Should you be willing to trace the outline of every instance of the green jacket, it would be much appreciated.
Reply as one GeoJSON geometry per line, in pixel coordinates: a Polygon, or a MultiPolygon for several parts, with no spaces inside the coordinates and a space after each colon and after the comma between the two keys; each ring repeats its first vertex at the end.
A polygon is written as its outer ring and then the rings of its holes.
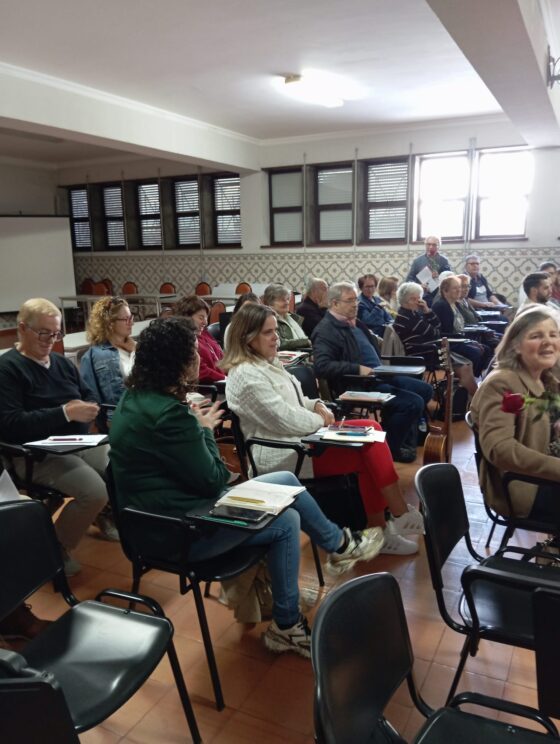
{"type": "Polygon", "coordinates": [[[209,429],[201,427],[196,418],[187,407],[171,396],[156,392],[127,390],[122,398],[113,416],[110,431],[110,456],[118,503],[123,506],[128,505],[164,514],[178,516],[193,508],[203,505],[208,500],[215,501],[228,482],[230,473],[221,460],[213,434],[209,429]]]}

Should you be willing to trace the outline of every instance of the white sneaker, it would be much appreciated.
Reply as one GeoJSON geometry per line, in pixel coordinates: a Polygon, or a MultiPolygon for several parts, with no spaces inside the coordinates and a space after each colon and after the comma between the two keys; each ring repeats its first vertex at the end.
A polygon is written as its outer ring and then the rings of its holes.
{"type": "Polygon", "coordinates": [[[306,658],[311,658],[310,646],[311,632],[305,617],[301,614],[296,624],[287,629],[280,629],[274,620],[262,635],[262,639],[265,646],[270,650],[276,653],[282,653],[288,651],[292,651],[306,658]]]}
{"type": "Polygon", "coordinates": [[[70,554],[61,546],[62,556],[63,556],[64,568],[67,577],[72,577],[79,573],[82,569],[81,565],[76,559],[72,558],[70,554]]]}
{"type": "Polygon", "coordinates": [[[92,524],[99,530],[96,536],[101,539],[114,542],[120,542],[120,537],[118,531],[111,516],[101,513],[100,512],[92,524]]]}
{"type": "Polygon", "coordinates": [[[332,576],[338,576],[352,569],[355,564],[359,561],[370,560],[378,555],[384,543],[383,530],[379,527],[370,528],[363,531],[357,531],[353,532],[347,527],[343,530],[348,541],[347,547],[343,553],[334,552],[329,554],[325,566],[326,572],[332,576]]]}
{"type": "Polygon", "coordinates": [[[406,535],[423,534],[425,533],[423,515],[413,506],[408,504],[408,511],[397,517],[393,517],[392,522],[392,526],[397,534],[404,536],[406,535]]]}
{"type": "Polygon", "coordinates": [[[418,546],[414,541],[406,539],[400,535],[393,532],[388,526],[384,531],[384,542],[380,552],[381,554],[398,555],[411,555],[418,552],[418,546]]]}

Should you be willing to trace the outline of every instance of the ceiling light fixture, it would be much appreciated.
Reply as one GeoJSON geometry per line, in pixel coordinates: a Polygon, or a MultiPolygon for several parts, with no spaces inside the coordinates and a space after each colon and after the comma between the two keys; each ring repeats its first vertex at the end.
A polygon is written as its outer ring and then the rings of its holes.
{"type": "Polygon", "coordinates": [[[560,58],[554,59],[551,54],[550,50],[550,46],[548,46],[548,54],[547,77],[547,81],[548,87],[552,88],[554,84],[560,81],[560,73],[557,73],[556,71],[560,61],[560,58]]]}
{"type": "Polygon", "coordinates": [[[356,83],[340,75],[310,69],[298,74],[293,73],[280,76],[275,79],[275,85],[282,93],[295,100],[306,103],[332,108],[343,106],[345,101],[360,99],[366,97],[366,90],[356,83]]]}

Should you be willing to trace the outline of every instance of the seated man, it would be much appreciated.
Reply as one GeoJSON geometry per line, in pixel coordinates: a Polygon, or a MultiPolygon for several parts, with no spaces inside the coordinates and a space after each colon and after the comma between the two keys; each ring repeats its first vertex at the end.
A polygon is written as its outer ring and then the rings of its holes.
{"type": "MultiPolygon", "coordinates": [[[[373,367],[379,366],[381,362],[374,345],[371,333],[357,317],[358,299],[354,284],[346,282],[340,282],[331,286],[328,293],[329,309],[313,333],[312,337],[316,375],[327,380],[335,394],[340,394],[347,387],[342,377],[349,374],[364,376],[374,376],[373,367]]],[[[387,443],[395,460],[401,462],[413,462],[416,457],[417,428],[419,419],[423,416],[426,404],[432,399],[432,387],[423,381],[407,376],[394,376],[387,382],[377,381],[372,384],[371,389],[396,395],[382,409],[383,425],[387,433],[387,443]]]]}
{"type": "Polygon", "coordinates": [[[465,261],[465,268],[466,272],[470,278],[470,286],[468,296],[469,305],[476,310],[484,309],[488,310],[497,309],[495,305],[501,305],[500,299],[496,295],[486,279],[480,272],[480,257],[477,255],[469,255],[465,261]]]}
{"type": "MultiPolygon", "coordinates": [[[[92,393],[83,383],[75,366],[62,355],[52,352],[54,342],[62,339],[60,310],[46,299],[30,299],[23,304],[17,316],[19,344],[0,357],[0,438],[8,442],[21,444],[55,435],[85,434],[100,410],[92,393]]],[[[107,446],[101,446],[66,455],[46,455],[37,458],[33,473],[33,482],[57,489],[73,499],[66,504],[56,522],[55,528],[64,553],[66,573],[71,576],[80,570],[80,564],[70,556],[88,527],[97,518],[107,501],[107,493],[103,476],[107,461],[107,446]]],[[[115,527],[103,524],[107,528],[106,538],[118,539],[115,527]]],[[[15,462],[17,474],[24,477],[24,462],[15,462]]]]}
{"type": "Polygon", "coordinates": [[[296,313],[303,318],[302,329],[309,338],[312,332],[325,315],[327,304],[327,297],[328,285],[326,281],[322,279],[314,277],[309,280],[304,299],[296,307],[296,313]]]}
{"type": "Polygon", "coordinates": [[[358,286],[360,290],[358,310],[358,318],[372,331],[378,336],[383,337],[386,326],[393,323],[393,318],[383,306],[381,298],[374,295],[377,289],[377,279],[375,275],[371,274],[366,274],[358,279],[358,286]]]}
{"type": "MultiPolygon", "coordinates": [[[[439,276],[442,272],[451,270],[449,260],[443,255],[439,253],[439,248],[441,244],[440,238],[436,236],[428,236],[425,240],[425,254],[421,255],[414,259],[405,281],[411,282],[421,283],[417,276],[423,269],[428,268],[432,275],[432,279],[437,280],[439,276]]],[[[431,291],[429,289],[425,282],[422,286],[424,290],[424,299],[430,307],[437,291],[437,288],[431,291]]]]}
{"type": "Polygon", "coordinates": [[[549,273],[542,271],[529,274],[523,279],[523,288],[527,298],[523,304],[517,309],[517,314],[529,305],[533,304],[544,305],[553,311],[556,317],[560,322],[560,312],[557,307],[551,300],[552,290],[552,286],[549,273]]]}

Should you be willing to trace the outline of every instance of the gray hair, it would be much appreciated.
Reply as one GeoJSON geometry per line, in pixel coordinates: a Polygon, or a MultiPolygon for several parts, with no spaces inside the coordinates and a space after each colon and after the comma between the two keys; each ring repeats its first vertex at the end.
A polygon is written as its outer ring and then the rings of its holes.
{"type": "Polygon", "coordinates": [[[276,300],[281,298],[285,298],[290,296],[290,290],[282,284],[271,284],[266,287],[263,296],[263,301],[265,305],[269,305],[276,300]]]}
{"type": "Polygon", "coordinates": [[[317,289],[324,284],[328,289],[328,284],[326,280],[317,277],[313,277],[308,280],[306,287],[306,293],[309,294],[313,292],[317,289]]]}
{"type": "Polygon", "coordinates": [[[475,254],[471,254],[465,258],[465,267],[467,263],[472,260],[477,260],[479,263],[481,259],[479,255],[475,254]]]}
{"type": "Polygon", "coordinates": [[[341,299],[343,293],[349,291],[357,291],[354,283],[345,281],[341,281],[333,284],[329,287],[327,297],[329,306],[335,301],[337,301],[341,299]]]}
{"type": "Polygon", "coordinates": [[[408,300],[410,296],[415,295],[421,296],[423,293],[422,287],[418,284],[414,282],[405,282],[401,284],[397,290],[397,302],[399,306],[404,305],[408,300]]]}
{"type": "Polygon", "coordinates": [[[555,312],[538,304],[531,304],[522,310],[514,319],[505,332],[501,342],[496,349],[496,365],[498,369],[507,369],[516,370],[521,369],[523,365],[517,350],[518,345],[535,325],[547,320],[553,320],[558,326],[558,323],[555,312]]]}

